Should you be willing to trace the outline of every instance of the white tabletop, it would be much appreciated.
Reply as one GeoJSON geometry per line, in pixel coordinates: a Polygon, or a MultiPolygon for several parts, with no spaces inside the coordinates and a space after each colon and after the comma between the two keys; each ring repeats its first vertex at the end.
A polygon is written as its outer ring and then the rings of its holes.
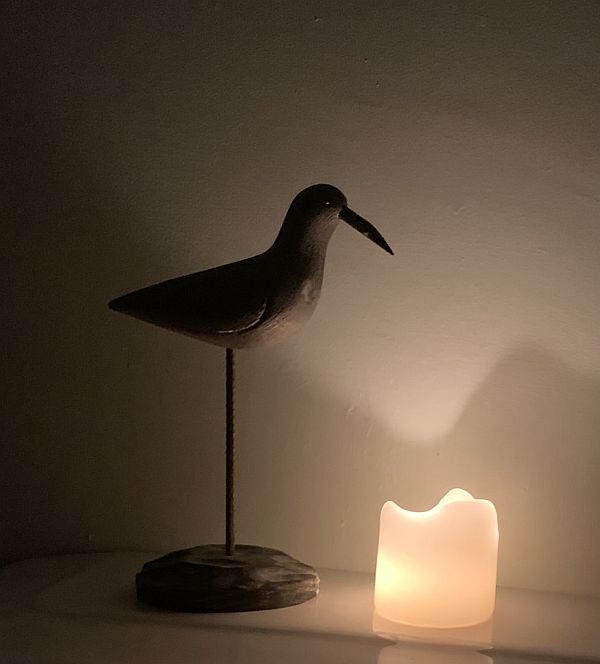
{"type": "Polygon", "coordinates": [[[231,614],[187,614],[158,611],[136,603],[133,578],[144,562],[159,555],[150,553],[106,553],[57,556],[22,561],[0,569],[0,662],[10,664],[112,664],[116,663],[147,664],[252,664],[285,663],[322,664],[485,664],[491,662],[522,662],[522,656],[559,657],[571,662],[578,658],[600,660],[600,599],[499,588],[494,623],[470,630],[418,630],[392,625],[374,617],[372,609],[373,581],[372,575],[319,569],[322,586],[318,597],[302,605],[269,611],[231,614]]]}

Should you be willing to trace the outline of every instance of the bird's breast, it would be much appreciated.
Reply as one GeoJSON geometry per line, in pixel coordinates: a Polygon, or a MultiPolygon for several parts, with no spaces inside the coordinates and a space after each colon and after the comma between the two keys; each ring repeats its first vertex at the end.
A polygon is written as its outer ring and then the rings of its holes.
{"type": "Polygon", "coordinates": [[[313,313],[319,300],[322,281],[311,276],[304,277],[287,283],[285,288],[275,288],[268,302],[264,315],[261,320],[255,327],[242,333],[244,347],[273,344],[282,341],[293,334],[306,323],[313,313]]]}
{"type": "Polygon", "coordinates": [[[314,280],[309,278],[304,280],[302,284],[301,293],[301,304],[310,305],[317,300],[320,289],[316,288],[315,285],[314,280]]]}
{"type": "Polygon", "coordinates": [[[272,299],[267,309],[267,317],[274,322],[284,326],[297,328],[308,320],[312,314],[317,304],[320,293],[320,283],[311,278],[307,278],[300,281],[295,288],[291,289],[284,293],[279,292],[272,299]]]}
{"type": "MultiPolygon", "coordinates": [[[[314,312],[320,296],[323,274],[323,261],[321,256],[291,256],[278,255],[266,266],[270,276],[265,282],[266,306],[260,320],[246,329],[230,336],[230,343],[235,343],[235,347],[251,347],[278,343],[290,336],[305,324],[314,312]]],[[[223,339],[220,344],[224,346],[223,339]]]]}

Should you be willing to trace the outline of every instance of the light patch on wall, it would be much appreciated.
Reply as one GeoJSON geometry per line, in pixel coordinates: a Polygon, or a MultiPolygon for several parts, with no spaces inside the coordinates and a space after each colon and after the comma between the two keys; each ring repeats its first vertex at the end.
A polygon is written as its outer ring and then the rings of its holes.
{"type": "Polygon", "coordinates": [[[372,414],[392,433],[410,444],[421,445],[433,444],[445,436],[454,428],[479,381],[479,376],[459,374],[455,377],[450,375],[442,377],[420,376],[400,390],[376,390],[369,396],[369,404],[372,414]]]}
{"type": "Polygon", "coordinates": [[[414,341],[428,347],[427,353],[411,352],[411,342],[407,338],[402,356],[381,342],[370,348],[357,345],[354,339],[338,338],[334,346],[326,346],[323,353],[305,352],[310,343],[303,332],[289,343],[276,351],[286,358],[286,365],[294,364],[297,370],[318,384],[322,390],[347,405],[348,410],[361,413],[365,418],[385,428],[401,443],[416,446],[427,446],[437,444],[455,428],[465,409],[491,370],[506,351],[501,344],[494,348],[473,344],[468,353],[461,347],[448,348],[448,344],[437,343],[435,339],[414,341]]]}

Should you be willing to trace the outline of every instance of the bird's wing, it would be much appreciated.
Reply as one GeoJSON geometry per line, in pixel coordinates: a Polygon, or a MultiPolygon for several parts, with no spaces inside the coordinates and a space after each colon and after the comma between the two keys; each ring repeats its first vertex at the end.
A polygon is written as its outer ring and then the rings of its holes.
{"type": "Polygon", "coordinates": [[[189,333],[208,334],[223,334],[240,332],[257,324],[265,313],[268,299],[268,283],[261,255],[249,259],[172,279],[130,293],[112,301],[109,306],[114,309],[157,325],[189,333]]]}

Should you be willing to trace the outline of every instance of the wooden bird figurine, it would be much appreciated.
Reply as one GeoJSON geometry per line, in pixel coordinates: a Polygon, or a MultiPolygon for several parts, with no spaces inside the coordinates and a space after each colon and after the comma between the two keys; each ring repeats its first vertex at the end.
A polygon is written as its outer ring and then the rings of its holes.
{"type": "Polygon", "coordinates": [[[234,350],[279,341],[301,326],[313,313],[319,298],[328,243],[339,221],[343,220],[391,254],[392,250],[377,230],[367,221],[348,208],[345,196],[332,185],[318,184],[303,190],[293,200],[273,245],[262,254],[233,263],[165,281],[122,296],[108,303],[112,309],[140,319],[226,348],[226,439],[225,544],[201,546],[175,552],[146,564],[136,578],[137,599],[164,609],[209,612],[258,610],[299,604],[317,595],[320,580],[315,570],[280,551],[249,545],[236,545],[234,527],[234,350]]]}
{"type": "Polygon", "coordinates": [[[329,241],[340,220],[344,221],[392,255],[392,250],[382,236],[370,223],[348,208],[346,198],[340,190],[328,184],[316,184],[300,192],[293,200],[277,237],[271,247],[263,253],[243,260],[161,282],[116,298],[109,303],[111,309],[159,326],[194,337],[209,343],[232,349],[269,344],[282,340],[308,320],[317,305],[321,290],[326,252],[329,241]]]}

